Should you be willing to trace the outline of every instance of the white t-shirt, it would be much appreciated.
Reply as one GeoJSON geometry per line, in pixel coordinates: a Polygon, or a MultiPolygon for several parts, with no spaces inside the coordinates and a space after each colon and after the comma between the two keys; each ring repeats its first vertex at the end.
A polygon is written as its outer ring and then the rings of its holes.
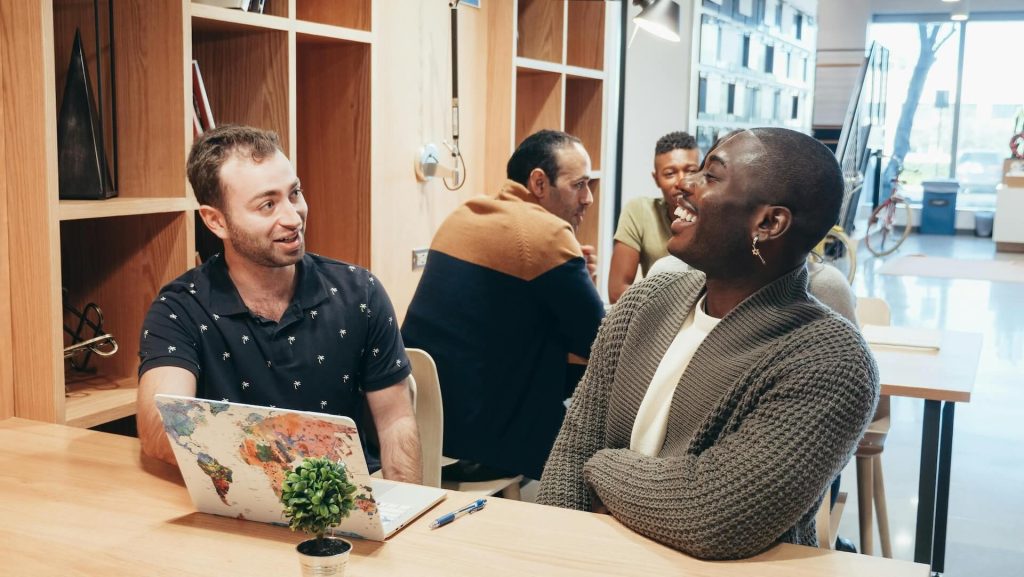
{"type": "Polygon", "coordinates": [[[705,297],[701,297],[686,319],[658,366],[638,411],[631,434],[630,449],[651,456],[656,456],[663,446],[666,434],[668,418],[673,396],[678,383],[694,354],[707,335],[721,321],[704,313],[705,297]]]}

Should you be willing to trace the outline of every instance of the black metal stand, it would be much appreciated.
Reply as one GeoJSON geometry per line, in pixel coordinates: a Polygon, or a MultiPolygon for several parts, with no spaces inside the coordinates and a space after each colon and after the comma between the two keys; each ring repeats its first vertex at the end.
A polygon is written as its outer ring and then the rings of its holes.
{"type": "Polygon", "coordinates": [[[918,494],[919,498],[917,516],[914,561],[930,565],[933,576],[943,573],[948,522],[948,507],[955,403],[926,399],[922,435],[922,446],[918,494]]]}

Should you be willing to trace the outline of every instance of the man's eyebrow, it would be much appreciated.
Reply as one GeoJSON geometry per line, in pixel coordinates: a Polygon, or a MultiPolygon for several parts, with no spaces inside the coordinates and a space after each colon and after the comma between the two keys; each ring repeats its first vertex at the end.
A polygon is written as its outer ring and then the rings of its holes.
{"type": "Polygon", "coordinates": [[[709,163],[714,162],[718,163],[721,167],[726,168],[727,166],[726,162],[718,155],[712,154],[705,161],[705,165],[709,163]]]}

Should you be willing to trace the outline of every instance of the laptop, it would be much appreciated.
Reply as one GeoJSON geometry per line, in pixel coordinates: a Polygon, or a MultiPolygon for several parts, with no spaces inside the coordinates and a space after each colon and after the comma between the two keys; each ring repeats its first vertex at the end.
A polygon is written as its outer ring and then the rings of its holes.
{"type": "Polygon", "coordinates": [[[355,509],[332,532],[345,536],[383,541],[445,498],[445,490],[370,477],[355,422],[348,417],[162,394],[154,396],[167,434],[193,503],[200,512],[287,526],[280,498],[281,486],[286,474],[305,457],[328,457],[344,462],[357,489],[355,509]]]}

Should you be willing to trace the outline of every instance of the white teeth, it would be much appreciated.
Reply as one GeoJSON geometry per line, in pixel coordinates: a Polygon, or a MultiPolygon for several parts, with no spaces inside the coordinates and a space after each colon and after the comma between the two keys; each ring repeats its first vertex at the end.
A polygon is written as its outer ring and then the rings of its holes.
{"type": "Polygon", "coordinates": [[[683,220],[690,222],[694,222],[697,218],[695,214],[684,208],[679,205],[673,214],[683,220]]]}

